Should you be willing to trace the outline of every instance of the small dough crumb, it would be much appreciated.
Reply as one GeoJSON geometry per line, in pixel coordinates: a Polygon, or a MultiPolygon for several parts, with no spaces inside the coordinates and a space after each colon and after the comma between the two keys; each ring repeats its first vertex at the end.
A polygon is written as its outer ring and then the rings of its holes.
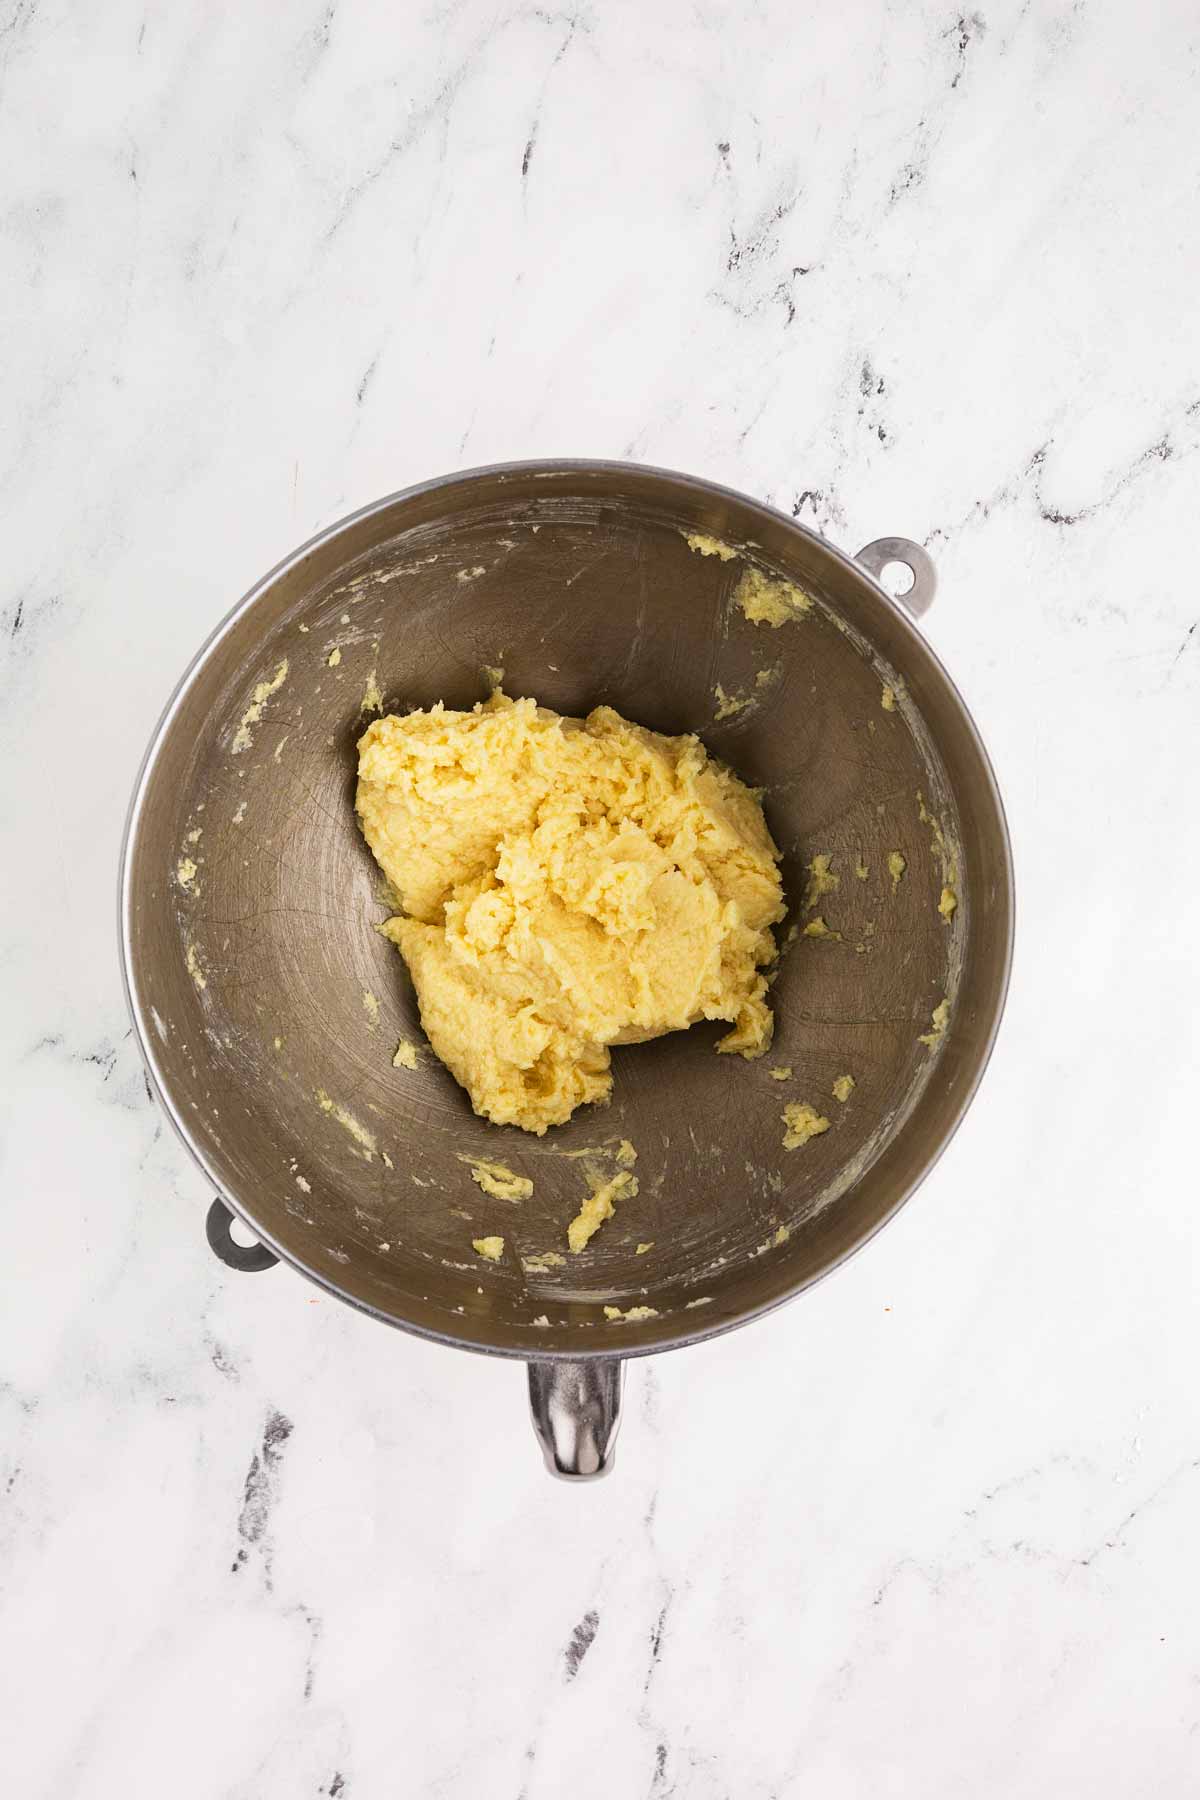
{"type": "Polygon", "coordinates": [[[887,861],[889,873],[891,877],[893,892],[897,890],[907,868],[907,860],[899,850],[894,850],[889,853],[887,861]]]}
{"type": "Polygon", "coordinates": [[[734,560],[739,552],[719,538],[705,533],[695,532],[683,534],[689,548],[703,556],[715,556],[724,561],[734,560]]]}
{"type": "Polygon", "coordinates": [[[273,1040],[273,1046],[276,1051],[282,1050],[283,1040],[282,1036],[275,1036],[273,1040]]]}
{"type": "Polygon", "coordinates": [[[791,1234],[789,1225],[784,1224],[780,1224],[777,1229],[772,1240],[773,1246],[777,1247],[781,1246],[789,1240],[791,1234]]]}
{"type": "Polygon", "coordinates": [[[782,1117],[786,1130],[782,1146],[789,1151],[805,1145],[813,1138],[830,1129],[830,1120],[819,1114],[808,1102],[792,1102],[785,1108],[782,1117]]]}
{"type": "Polygon", "coordinates": [[[766,624],[774,628],[802,618],[812,610],[813,601],[799,587],[783,578],[769,575],[756,567],[748,567],[743,573],[734,592],[733,599],[748,621],[754,624],[766,624]]]}
{"type": "Polygon", "coordinates": [[[786,1081],[792,1078],[793,1071],[791,1065],[775,1066],[768,1071],[769,1077],[776,1081],[786,1081]]]}
{"type": "Polygon", "coordinates": [[[654,1241],[640,1242],[636,1245],[635,1254],[640,1256],[649,1252],[654,1246],[654,1241]]]}
{"type": "Polygon", "coordinates": [[[880,704],[884,711],[891,712],[896,711],[896,691],[891,685],[883,685],[880,704]]]}
{"type": "Polygon", "coordinates": [[[342,658],[342,653],[340,647],[335,646],[329,654],[327,658],[327,665],[332,668],[340,665],[342,658]]]}
{"type": "Polygon", "coordinates": [[[198,870],[198,864],[190,857],[184,857],[179,860],[176,871],[176,876],[180,886],[186,890],[192,889],[198,870]]]}
{"type": "Polygon", "coordinates": [[[623,1311],[618,1307],[607,1305],[602,1309],[608,1322],[637,1322],[653,1319],[660,1316],[657,1309],[644,1305],[636,1305],[623,1311]]]}
{"type": "Polygon", "coordinates": [[[869,875],[869,866],[861,854],[855,866],[854,872],[859,881],[864,881],[868,879],[869,875]]]}
{"type": "Polygon", "coordinates": [[[495,1262],[500,1260],[504,1254],[505,1242],[503,1236],[495,1235],[472,1239],[472,1246],[476,1253],[483,1259],[495,1262]]]}
{"type": "Polygon", "coordinates": [[[514,1202],[528,1199],[533,1196],[534,1186],[532,1180],[518,1174],[501,1163],[460,1153],[457,1158],[469,1168],[472,1180],[486,1193],[493,1197],[514,1202]]]}
{"type": "Polygon", "coordinates": [[[835,1079],[832,1086],[832,1092],[835,1099],[841,1103],[847,1102],[856,1085],[854,1077],[848,1073],[840,1076],[835,1079]]]}
{"type": "Polygon", "coordinates": [[[534,1327],[539,1328],[549,1328],[550,1322],[547,1316],[543,1314],[535,1317],[531,1322],[534,1327]]]}
{"type": "Polygon", "coordinates": [[[401,1038],[398,1043],[392,1061],[394,1067],[415,1070],[418,1066],[418,1055],[417,1048],[409,1039],[401,1038]]]}
{"type": "Polygon", "coordinates": [[[521,1256],[522,1267],[526,1272],[535,1273],[545,1272],[552,1268],[565,1266],[566,1258],[557,1251],[550,1250],[540,1253],[521,1256]]]}
{"type": "Polygon", "coordinates": [[[829,928],[823,917],[819,915],[805,925],[801,935],[809,938],[822,939],[830,941],[842,941],[842,932],[829,928]]]}
{"type": "Polygon", "coordinates": [[[937,910],[946,923],[950,923],[958,903],[956,894],[952,886],[946,884],[941,891],[937,910]]]}
{"type": "Polygon", "coordinates": [[[569,1223],[567,1235],[571,1253],[579,1254],[605,1221],[613,1217],[616,1201],[634,1198],[638,1191],[638,1178],[627,1171],[621,1171],[610,1180],[602,1184],[584,1201],[577,1217],[569,1223]]]}
{"type": "Polygon", "coordinates": [[[362,1005],[367,1017],[369,1029],[374,1030],[378,1027],[380,1019],[380,1004],[378,998],[368,990],[362,990],[362,1005]]]}
{"type": "Polygon", "coordinates": [[[626,1169],[632,1168],[637,1163],[637,1152],[631,1141],[623,1138],[619,1143],[614,1158],[619,1168],[626,1169]]]}
{"type": "Polygon", "coordinates": [[[931,1031],[919,1036],[918,1041],[929,1048],[935,1047],[942,1039],[948,1026],[950,1009],[948,999],[944,999],[934,1008],[931,1018],[931,1031]]]}

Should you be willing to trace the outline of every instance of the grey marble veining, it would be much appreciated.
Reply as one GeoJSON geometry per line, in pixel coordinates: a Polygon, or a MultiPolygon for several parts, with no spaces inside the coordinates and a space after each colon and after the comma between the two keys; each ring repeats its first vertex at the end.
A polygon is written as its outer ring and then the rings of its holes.
{"type": "Polygon", "coordinates": [[[5,352],[0,423],[0,767],[4,768],[0,1435],[0,1746],[10,1791],[72,1800],[626,1796],[753,1799],[1193,1793],[1200,1770],[1195,1514],[1200,1489],[1195,1152],[1200,604],[1190,564],[1200,437],[1195,200],[1200,169],[1200,34],[1190,5],[785,6],[781,0],[548,9],[501,4],[105,7],[10,0],[0,12],[0,256],[5,352]],[[982,723],[1012,815],[1021,912],[1008,1024],[977,1106],[919,1197],[866,1253],[795,1306],[742,1334],[634,1369],[617,1473],[594,1492],[549,1483],[524,1417],[523,1372],[392,1335],[286,1274],[235,1279],[204,1248],[206,1189],[151,1103],[121,1002],[112,899],[123,810],[145,739],[183,663],[240,591],[296,543],[360,502],[464,463],[563,453],[639,458],[708,475],[763,497],[850,549],[890,531],[927,543],[942,583],[927,629],[982,723]]]}

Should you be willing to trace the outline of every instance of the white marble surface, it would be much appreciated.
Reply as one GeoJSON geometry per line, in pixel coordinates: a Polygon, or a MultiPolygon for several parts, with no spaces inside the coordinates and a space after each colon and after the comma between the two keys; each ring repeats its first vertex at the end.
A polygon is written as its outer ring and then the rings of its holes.
{"type": "Polygon", "coordinates": [[[1186,0],[1132,7],[1001,0],[965,17],[930,4],[620,3],[559,10],[484,3],[217,6],[10,0],[0,10],[0,175],[4,926],[0,1554],[0,1750],[10,1794],[171,1800],[805,1796],[1190,1796],[1200,1780],[1198,1193],[1195,1175],[1200,599],[1193,562],[1200,443],[1198,17],[1186,0]],[[294,1275],[235,1279],[204,1248],[206,1189],[148,1100],[120,994],[112,905],[119,831],[138,757],[165,695],[198,642],[249,581],[317,528],[381,492],[471,462],[559,453],[636,457],[711,475],[787,508],[849,548],[893,530],[929,543],[943,584],[928,630],[972,703],[995,757],[1014,826],[1021,908],[1015,985],[997,1058],[967,1125],[917,1199],[870,1250],[796,1306],[729,1340],[635,1367],[616,1478],[583,1492],[547,1480],[525,1421],[522,1371],[407,1340],[320,1298],[294,1275]]]}

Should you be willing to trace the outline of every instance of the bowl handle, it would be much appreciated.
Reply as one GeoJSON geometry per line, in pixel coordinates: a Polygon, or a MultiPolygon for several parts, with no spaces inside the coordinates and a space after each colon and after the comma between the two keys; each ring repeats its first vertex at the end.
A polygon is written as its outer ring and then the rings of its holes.
{"type": "Polygon", "coordinates": [[[529,1397],[533,1423],[550,1474],[566,1480],[596,1479],[611,1472],[615,1440],[619,1426],[624,1365],[618,1358],[597,1358],[584,1361],[539,1361],[528,1364],[529,1397]]]}
{"type": "Polygon", "coordinates": [[[211,1204],[206,1220],[206,1233],[208,1244],[215,1255],[229,1267],[242,1272],[260,1272],[275,1266],[280,1259],[261,1241],[250,1245],[241,1245],[230,1235],[235,1214],[217,1197],[211,1204]]]}
{"type": "Polygon", "coordinates": [[[884,537],[875,540],[858,551],[856,559],[878,582],[887,564],[898,563],[909,569],[913,577],[913,586],[903,595],[889,595],[914,618],[922,616],[932,603],[936,590],[936,569],[927,551],[911,541],[900,537],[884,537]]]}

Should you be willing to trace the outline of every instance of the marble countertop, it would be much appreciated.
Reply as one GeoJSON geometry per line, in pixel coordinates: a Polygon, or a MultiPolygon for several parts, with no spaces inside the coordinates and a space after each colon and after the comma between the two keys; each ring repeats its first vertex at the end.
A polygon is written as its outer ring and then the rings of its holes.
{"type": "Polygon", "coordinates": [[[9,0],[0,19],[0,244],[5,270],[0,739],[4,787],[3,1300],[0,1331],[0,1750],[14,1795],[220,1800],[846,1796],[1184,1795],[1200,1780],[1198,1208],[1195,1169],[1200,601],[1190,560],[1200,467],[1198,18],[1182,0],[1135,10],[1054,0],[797,8],[781,0],[554,9],[498,4],[98,7],[9,0]],[[568,454],[632,458],[692,470],[765,498],[849,549],[893,531],[928,544],[942,584],[927,630],[981,722],[1011,812],[1020,892],[1015,982],[997,1056],[967,1123],[916,1199],[868,1251],[801,1301],[744,1333],[634,1367],[615,1478],[582,1491],[546,1479],[525,1416],[523,1371],[391,1334],[290,1275],[237,1279],[203,1245],[208,1190],[150,1101],[121,998],[112,907],[118,840],[137,761],[168,690],[214,621],[279,556],[352,507],[422,477],[489,460],[568,454]]]}

